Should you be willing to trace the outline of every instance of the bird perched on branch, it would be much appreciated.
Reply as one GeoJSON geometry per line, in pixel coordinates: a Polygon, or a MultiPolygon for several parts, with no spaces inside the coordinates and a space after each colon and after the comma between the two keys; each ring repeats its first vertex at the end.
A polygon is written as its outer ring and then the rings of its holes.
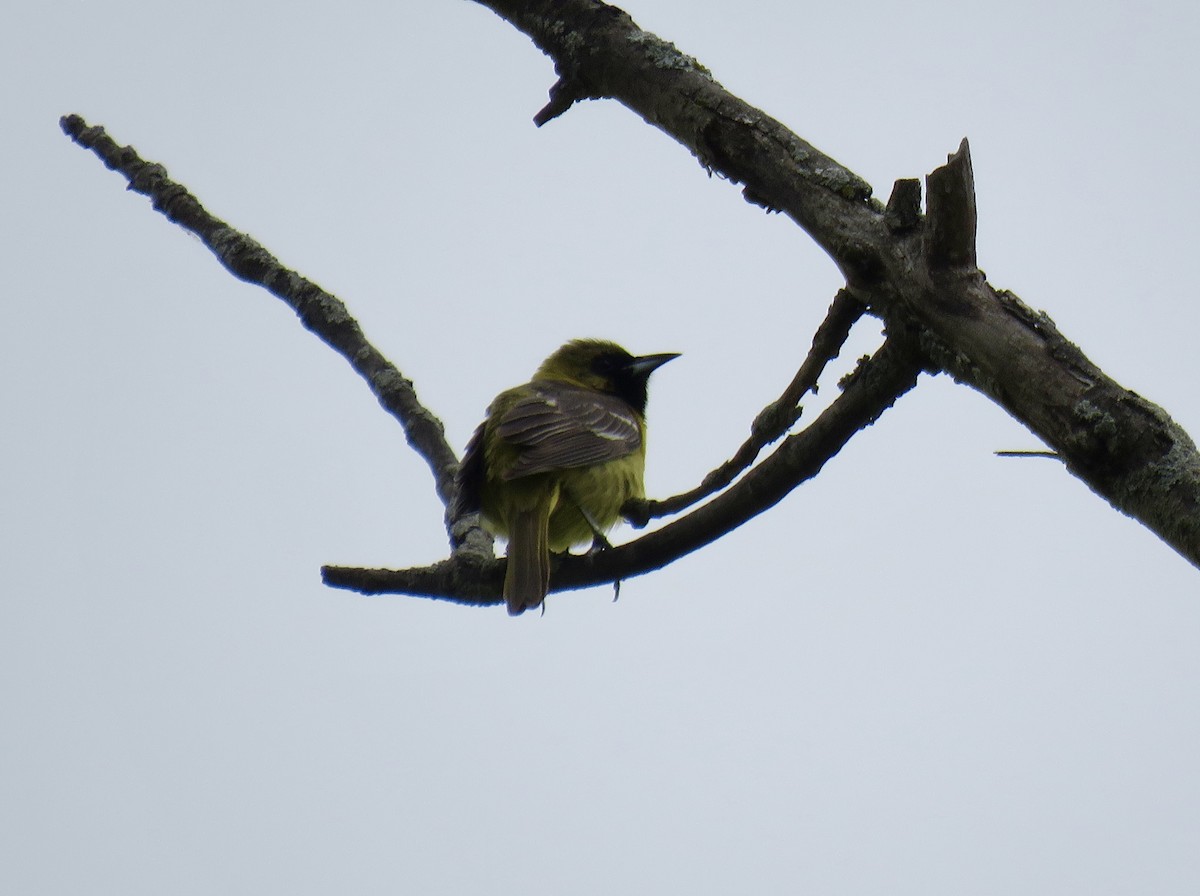
{"type": "Polygon", "coordinates": [[[489,406],[486,418],[470,439],[459,471],[456,515],[479,510],[488,529],[508,539],[504,597],[511,616],[542,604],[549,587],[550,551],[560,552],[583,542],[604,545],[603,533],[620,519],[620,508],[630,499],[644,497],[647,384],[651,372],[679,355],[672,353],[635,357],[613,342],[577,339],[562,346],[543,362],[529,383],[502,392],[489,406]]]}

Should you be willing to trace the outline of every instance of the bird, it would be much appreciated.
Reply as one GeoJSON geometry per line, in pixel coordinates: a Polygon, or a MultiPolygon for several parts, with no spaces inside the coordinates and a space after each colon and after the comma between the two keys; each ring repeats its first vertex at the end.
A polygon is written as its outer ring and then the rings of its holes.
{"type": "Polygon", "coordinates": [[[454,518],[478,511],[487,530],[508,540],[503,594],[509,615],[515,616],[542,604],[549,589],[550,555],[590,541],[595,549],[607,545],[603,534],[620,520],[622,506],[631,499],[644,497],[647,387],[651,373],[680,354],[670,353],[635,356],[611,340],[575,339],[558,348],[538,368],[529,382],[500,393],[489,405],[485,418],[470,439],[458,472],[454,518]]]}

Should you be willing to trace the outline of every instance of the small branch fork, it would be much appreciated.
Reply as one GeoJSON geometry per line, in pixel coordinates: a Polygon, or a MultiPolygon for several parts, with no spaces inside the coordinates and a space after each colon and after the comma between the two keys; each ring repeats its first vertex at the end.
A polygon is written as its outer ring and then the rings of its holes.
{"type": "Polygon", "coordinates": [[[666,499],[634,502],[625,508],[626,516],[632,524],[641,528],[654,518],[677,514],[728,486],[755,461],[763,448],[781,438],[800,418],[802,411],[801,400],[807,392],[817,393],[817,381],[829,362],[837,357],[853,326],[866,311],[865,305],[845,290],[840,290],[836,296],[823,322],[815,334],[809,354],[781,396],[762,410],[753,422],[750,436],[730,459],[706,475],[700,484],[691,490],[666,499]]]}
{"type": "MultiPolygon", "coordinates": [[[[371,345],[340,300],[279,263],[263,246],[210,214],[186,188],[170,180],[163,165],[142,160],[133,148],[116,144],[101,127],[90,126],[79,116],[66,116],[61,121],[65,133],[127,179],[130,189],[150,197],[154,208],[202,240],[233,275],[263,287],[294,309],[306,327],[345,357],[370,385],[380,402],[403,426],[411,445],[428,463],[445,506],[452,507],[456,459],[437,418],[418,402],[413,385],[371,345]]],[[[915,342],[891,339],[857,371],[848,388],[809,428],[787,439],[773,455],[713,502],[661,529],[619,547],[601,552],[554,557],[553,588],[563,590],[614,582],[657,569],[717,539],[774,504],[820,469],[856,431],[872,423],[897,397],[912,386],[923,364],[915,352],[915,342]]],[[[800,417],[802,396],[815,389],[827,362],[836,357],[866,306],[844,289],[837,294],[803,364],[782,394],[755,418],[750,437],[732,458],[710,473],[696,489],[662,502],[641,502],[629,510],[640,525],[655,517],[675,514],[724,489],[750,467],[765,447],[783,436],[800,417]]],[[[504,561],[493,556],[491,540],[474,517],[447,520],[455,547],[451,558],[431,566],[404,570],[366,569],[328,566],[321,571],[326,584],[370,594],[400,593],[478,605],[501,604],[504,561]]]]}
{"type": "MultiPolygon", "coordinates": [[[[915,383],[926,362],[909,340],[888,338],[875,354],[861,365],[840,396],[805,429],[788,437],[771,455],[744,475],[737,483],[698,509],[630,542],[608,550],[580,555],[560,555],[553,558],[552,586],[557,592],[612,582],[653,571],[712,542],[778,503],[799,485],[815,476],[854,434],[873,422],[915,383]]],[[[402,570],[325,567],[322,573],[327,584],[368,594],[401,593],[479,605],[499,604],[504,561],[457,554],[449,560],[427,567],[402,570]]]]}

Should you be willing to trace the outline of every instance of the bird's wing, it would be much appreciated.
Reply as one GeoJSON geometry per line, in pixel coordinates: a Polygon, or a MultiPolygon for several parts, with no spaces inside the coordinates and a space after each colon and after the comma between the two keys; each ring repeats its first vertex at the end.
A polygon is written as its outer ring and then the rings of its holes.
{"type": "Polygon", "coordinates": [[[637,417],[633,409],[619,398],[595,391],[554,383],[537,383],[532,393],[518,401],[496,422],[496,435],[518,449],[517,461],[502,474],[506,480],[548,471],[591,465],[626,456],[641,446],[641,433],[637,417]]]}
{"type": "Polygon", "coordinates": [[[458,487],[451,511],[452,519],[469,512],[479,512],[482,507],[482,492],[485,475],[485,453],[483,444],[485,432],[485,424],[481,424],[473,434],[467,446],[456,478],[458,487]]]}

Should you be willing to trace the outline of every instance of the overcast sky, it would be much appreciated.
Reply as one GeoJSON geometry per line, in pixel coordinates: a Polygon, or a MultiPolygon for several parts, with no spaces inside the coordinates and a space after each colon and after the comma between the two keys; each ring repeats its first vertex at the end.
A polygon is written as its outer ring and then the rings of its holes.
{"type": "MultiPolygon", "coordinates": [[[[495,392],[525,380],[545,355],[570,336],[612,337],[636,353],[683,352],[651,382],[648,490],[662,496],[689,487],[741,443],[751,419],[790,379],[839,283],[835,268],[786,217],[764,215],[670,140],[613,102],[586,102],[540,130],[531,123],[554,79],[551,63],[513,28],[473,2],[158,4],[114,1],[25,4],[0,30],[3,293],[0,497],[0,892],[19,894],[963,894],[1195,894],[1200,867],[1200,575],[1140,525],[1120,515],[1051,460],[998,460],[993,451],[1042,446],[989,400],[944,378],[928,378],[783,504],[704,551],[626,585],[552,596],[543,617],[401,597],[367,598],[321,586],[321,563],[406,567],[445,557],[445,531],[428,471],[356,375],[271,296],[226,274],[209,253],[58,131],[59,115],[77,112],[166,168],[214,213],[341,298],[462,447],[495,392]]],[[[895,178],[924,176],[969,136],[978,186],[980,262],[992,281],[1045,312],[1101,367],[1200,435],[1200,307],[1191,271],[1200,239],[1195,4],[868,2],[629,0],[634,20],[700,59],[724,85],[866,178],[885,199],[895,178]]],[[[878,323],[864,322],[822,392],[879,338],[878,323]]]]}

